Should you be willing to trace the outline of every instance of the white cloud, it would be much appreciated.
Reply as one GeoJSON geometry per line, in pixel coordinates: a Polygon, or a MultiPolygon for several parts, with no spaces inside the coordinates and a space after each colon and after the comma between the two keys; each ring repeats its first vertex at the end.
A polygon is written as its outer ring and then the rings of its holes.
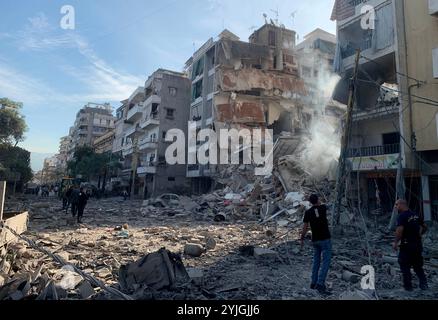
{"type": "Polygon", "coordinates": [[[94,52],[86,39],[75,32],[66,32],[52,26],[44,13],[40,13],[34,17],[28,19],[29,23],[20,31],[15,34],[0,34],[0,39],[2,36],[12,39],[17,48],[23,51],[29,51],[50,52],[65,48],[76,49],[70,54],[79,54],[85,58],[86,63],[78,65],[63,65],[59,67],[67,77],[73,77],[81,83],[86,89],[76,94],[64,94],[56,91],[48,84],[11,67],[7,61],[0,61],[0,94],[16,99],[30,105],[45,103],[48,105],[52,104],[71,105],[75,103],[81,105],[89,101],[120,101],[129,96],[135,88],[142,85],[146,79],[121,71],[116,70],[109,65],[94,52]]]}

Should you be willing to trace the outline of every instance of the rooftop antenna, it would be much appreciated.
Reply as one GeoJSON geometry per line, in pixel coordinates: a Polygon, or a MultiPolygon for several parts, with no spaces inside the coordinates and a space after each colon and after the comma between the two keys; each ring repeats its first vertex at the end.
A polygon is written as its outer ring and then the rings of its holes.
{"type": "Polygon", "coordinates": [[[265,24],[268,24],[268,20],[267,19],[268,17],[266,13],[263,13],[263,16],[265,20],[265,24]]]}
{"type": "Polygon", "coordinates": [[[271,10],[275,15],[275,25],[278,25],[279,21],[279,14],[278,5],[276,10],[272,10],[271,8],[271,10]]]}
{"type": "Polygon", "coordinates": [[[294,27],[295,23],[295,18],[298,11],[296,10],[290,14],[290,16],[292,20],[292,24],[294,27]]]}

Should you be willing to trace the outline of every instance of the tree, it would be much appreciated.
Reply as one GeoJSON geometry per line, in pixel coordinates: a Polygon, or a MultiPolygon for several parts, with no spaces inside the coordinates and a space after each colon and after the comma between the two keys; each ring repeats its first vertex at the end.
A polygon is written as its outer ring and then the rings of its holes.
{"type": "Polygon", "coordinates": [[[13,101],[7,98],[0,98],[0,144],[16,145],[24,139],[24,134],[27,129],[27,126],[25,122],[24,117],[20,112],[23,106],[22,103],[13,101]]]}
{"type": "Polygon", "coordinates": [[[32,171],[30,167],[30,152],[21,148],[12,145],[4,144],[0,146],[0,180],[5,180],[10,182],[17,181],[21,186],[32,179],[32,171]]]}

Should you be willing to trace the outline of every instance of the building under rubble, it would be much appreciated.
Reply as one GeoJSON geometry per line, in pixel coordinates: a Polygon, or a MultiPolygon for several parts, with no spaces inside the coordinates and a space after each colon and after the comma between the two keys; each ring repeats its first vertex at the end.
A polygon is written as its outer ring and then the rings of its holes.
{"type": "MultiPolygon", "coordinates": [[[[298,63],[295,50],[296,40],[296,35],[294,31],[272,24],[266,24],[251,35],[248,42],[241,41],[237,36],[225,29],[216,40],[210,38],[185,64],[192,83],[192,91],[190,109],[190,120],[196,122],[197,130],[208,128],[216,130],[223,128],[264,128],[273,129],[274,139],[284,132],[298,134],[306,129],[315,113],[312,107],[303,103],[303,97],[307,95],[306,85],[299,75],[298,63]]],[[[191,178],[192,184],[192,191],[196,193],[207,190],[211,187],[212,179],[218,172],[218,167],[213,165],[189,164],[187,168],[187,176],[191,178]]],[[[197,150],[188,150],[189,153],[197,150]]]]}

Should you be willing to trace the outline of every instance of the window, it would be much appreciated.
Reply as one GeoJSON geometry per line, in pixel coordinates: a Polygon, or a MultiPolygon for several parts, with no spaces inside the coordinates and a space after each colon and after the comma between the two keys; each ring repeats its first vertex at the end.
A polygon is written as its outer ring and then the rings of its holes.
{"type": "Polygon", "coordinates": [[[173,109],[166,109],[166,118],[171,119],[175,118],[174,117],[174,114],[175,110],[173,109]]]}
{"type": "Polygon", "coordinates": [[[168,177],[168,181],[175,182],[176,178],[175,180],[175,177],[168,177]]]}
{"type": "Polygon", "coordinates": [[[197,82],[193,85],[192,94],[192,101],[194,101],[203,95],[202,94],[203,81],[201,80],[197,82]]]}
{"type": "Polygon", "coordinates": [[[174,97],[177,95],[177,88],[173,87],[169,87],[169,94],[174,97]]]}
{"type": "Polygon", "coordinates": [[[192,80],[196,79],[199,76],[203,74],[204,70],[204,58],[201,58],[201,59],[197,61],[193,64],[192,75],[192,80]]]}
{"type": "Polygon", "coordinates": [[[302,77],[309,78],[311,77],[311,68],[307,67],[304,66],[302,69],[302,77]]]}
{"type": "Polygon", "coordinates": [[[268,39],[269,45],[270,46],[276,46],[276,38],[275,31],[271,31],[273,30],[269,31],[268,39]]]}
{"type": "Polygon", "coordinates": [[[165,131],[163,131],[162,134],[162,139],[165,139],[166,137],[167,132],[165,131]]]}

